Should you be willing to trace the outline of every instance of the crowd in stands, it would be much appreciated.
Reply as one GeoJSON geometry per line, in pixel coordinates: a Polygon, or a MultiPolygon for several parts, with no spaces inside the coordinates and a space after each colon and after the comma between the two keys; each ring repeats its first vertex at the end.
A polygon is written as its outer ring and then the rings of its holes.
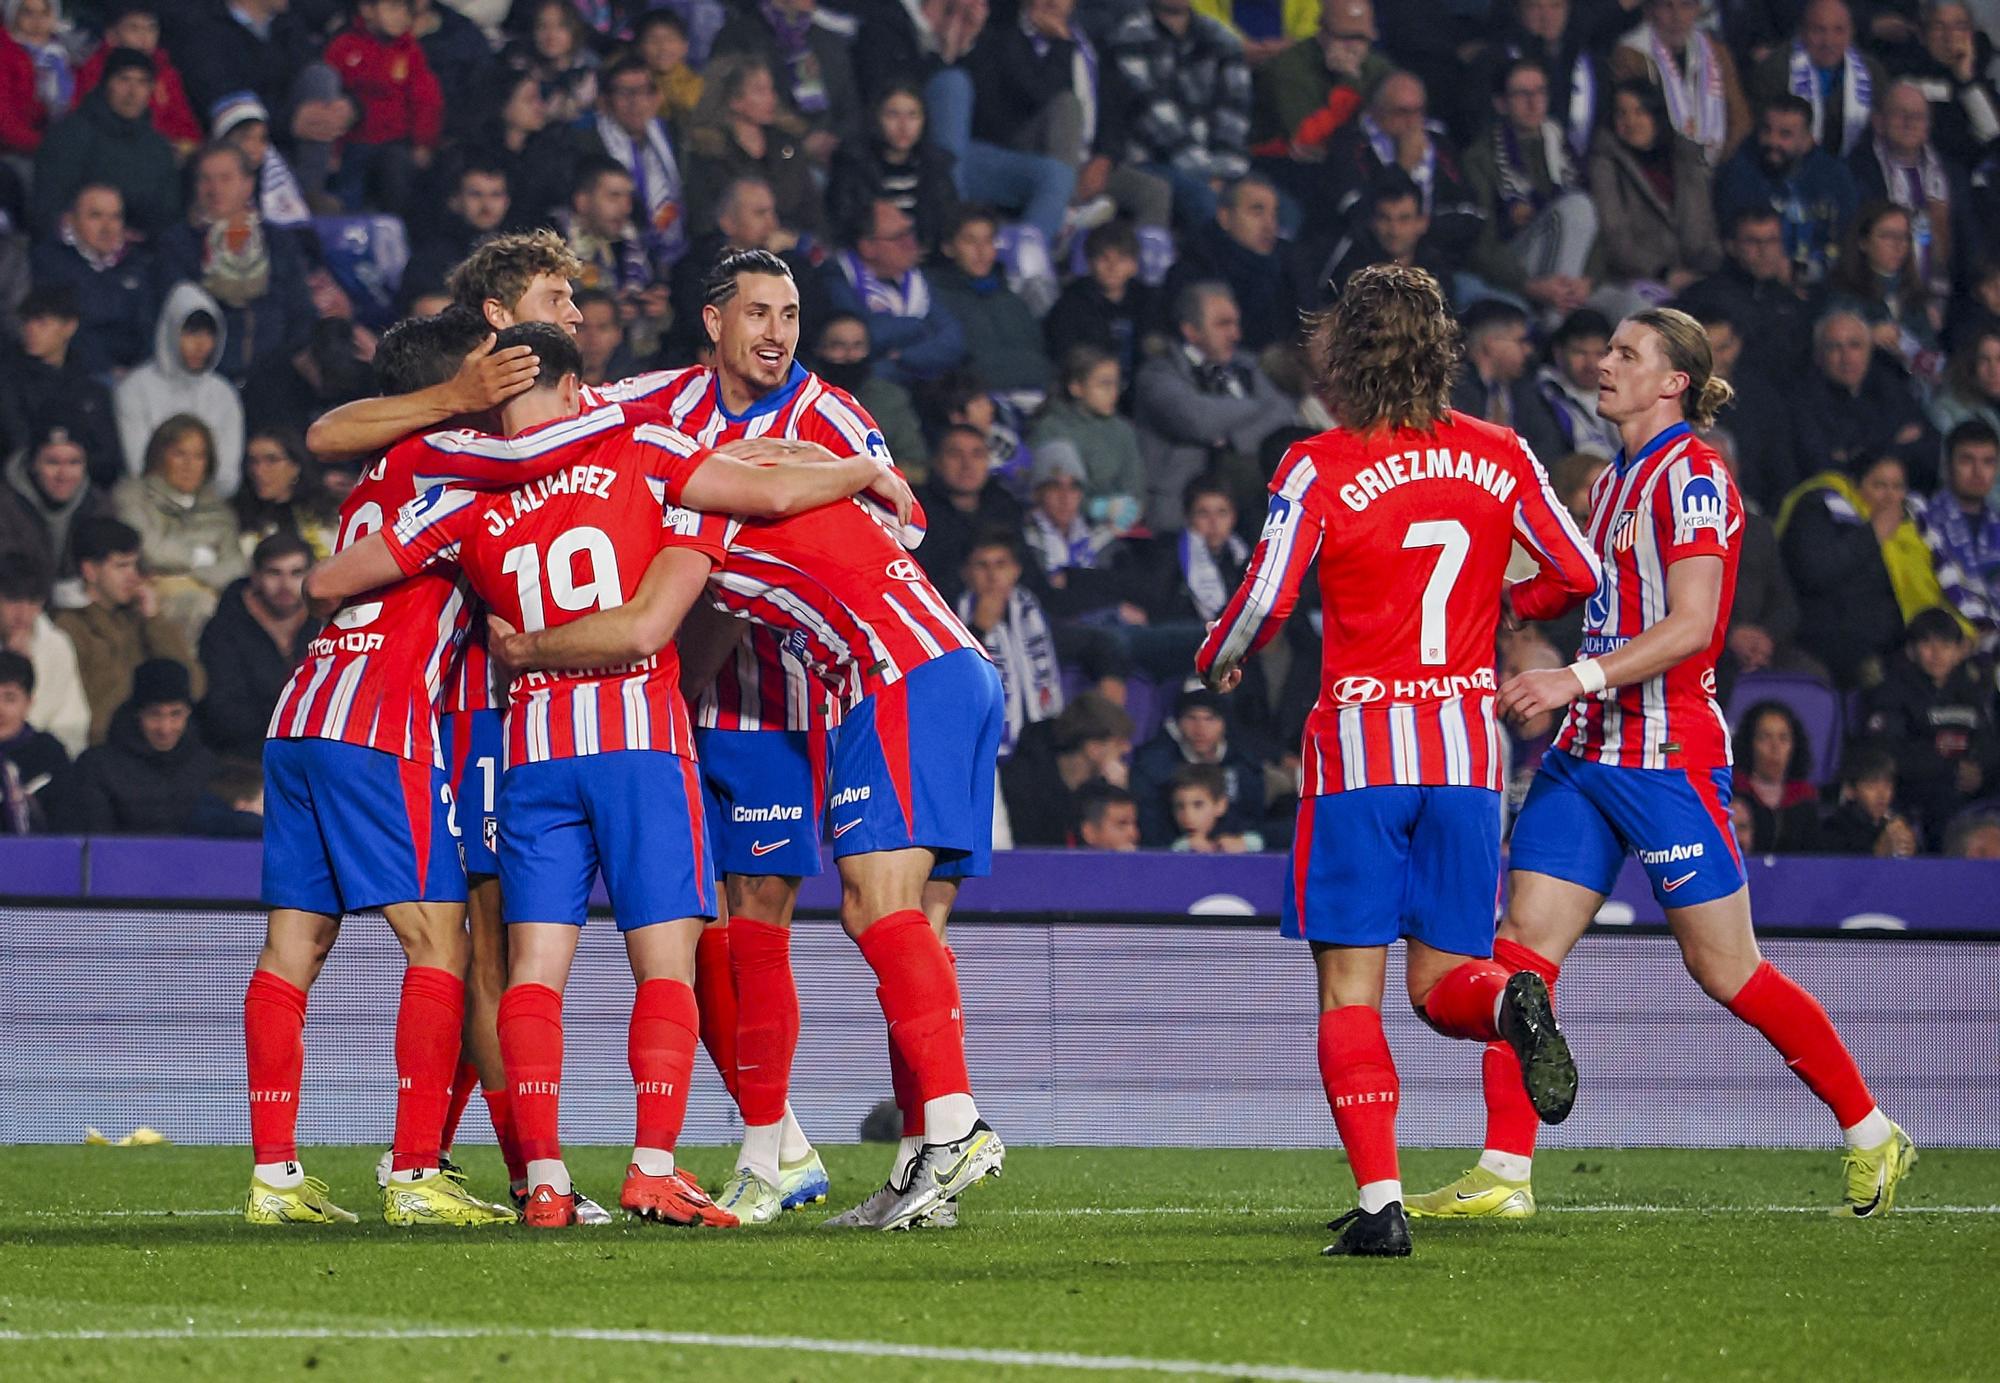
{"type": "MultiPolygon", "coordinates": [[[[1191,652],[1242,576],[1263,518],[1265,482],[1288,446],[1332,424],[1301,352],[1301,322],[1367,263],[1420,264],[1445,283],[1466,337],[1455,407],[1519,430],[1578,514],[1619,442],[1595,412],[1596,359],[1620,315],[1668,301],[1698,317],[1736,394],[1713,433],[1749,508],[1719,697],[1738,708],[1738,830],[1755,851],[2000,853],[1994,663],[2000,632],[2000,5],[1990,0],[346,0],[6,0],[0,80],[0,830],[256,832],[258,750],[277,688],[315,630],[300,594],[355,468],[316,462],[299,440],[322,411],[370,392],[375,334],[399,316],[441,306],[447,270],[486,234],[549,225],[577,252],[587,383],[703,359],[700,277],[724,247],[774,250],[800,281],[803,361],[872,412],[931,514],[919,561],[992,652],[1008,692],[1004,838],[1023,845],[1245,852],[1289,844],[1299,732],[1318,687],[1319,613],[1312,595],[1228,698],[1188,685],[1191,652]],[[1816,746],[1774,679],[1823,686],[1841,711],[1816,746]]],[[[1502,674],[1573,658],[1581,616],[1503,636],[1502,674]]],[[[1510,730],[1513,802],[1556,726],[1510,730]]]]}

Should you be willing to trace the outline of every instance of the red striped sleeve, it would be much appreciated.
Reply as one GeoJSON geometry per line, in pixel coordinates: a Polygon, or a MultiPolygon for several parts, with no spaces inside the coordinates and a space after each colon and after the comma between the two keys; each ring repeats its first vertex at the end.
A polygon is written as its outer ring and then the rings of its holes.
{"type": "Polygon", "coordinates": [[[1227,668],[1241,662],[1268,643],[1292,612],[1320,545],[1325,528],[1310,496],[1316,477],[1315,463],[1303,445],[1289,451],[1272,483],[1272,497],[1264,528],[1238,589],[1196,654],[1196,668],[1206,678],[1215,667],[1227,668]]]}

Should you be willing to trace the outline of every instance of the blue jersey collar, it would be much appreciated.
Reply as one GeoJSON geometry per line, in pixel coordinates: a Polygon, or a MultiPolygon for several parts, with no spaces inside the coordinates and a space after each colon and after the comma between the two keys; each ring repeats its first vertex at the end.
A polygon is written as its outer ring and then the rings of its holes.
{"type": "Polygon", "coordinates": [[[731,423],[739,423],[780,410],[788,404],[805,382],[808,372],[795,360],[789,375],[783,384],[755,401],[740,414],[731,412],[722,400],[718,375],[712,381],[716,410],[731,423]]]}
{"type": "Polygon", "coordinates": [[[1618,470],[1622,473],[1634,465],[1644,461],[1668,445],[1691,433],[1690,425],[1684,421],[1675,424],[1657,434],[1640,449],[1636,457],[1628,459],[1621,448],[1615,463],[1618,470]]]}

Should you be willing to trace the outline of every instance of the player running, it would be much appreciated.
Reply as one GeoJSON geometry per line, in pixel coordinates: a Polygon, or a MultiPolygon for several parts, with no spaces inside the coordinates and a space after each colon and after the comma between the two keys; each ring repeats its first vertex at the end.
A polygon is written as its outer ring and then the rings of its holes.
{"type": "MultiPolygon", "coordinates": [[[[1603,579],[1586,606],[1583,658],[1568,668],[1519,674],[1500,690],[1501,712],[1521,719],[1568,708],[1513,828],[1509,903],[1494,949],[1503,963],[1539,973],[1553,988],[1562,962],[1590,925],[1628,852],[1639,857],[1692,977],[1703,991],[1762,1033],[1835,1116],[1847,1146],[1842,1214],[1863,1218],[1888,1210],[1918,1154],[1908,1135],[1878,1109],[1850,1053],[1817,1000],[1762,958],[1753,935],[1748,890],[1729,815],[1731,739],[1714,695],[1716,662],[1728,628],[1742,518],[1741,502],[1721,460],[1689,428],[1709,426],[1732,392],[1713,372],[1710,347],[1700,324],[1681,312],[1661,308],[1622,321],[1601,361],[1598,412],[1619,428],[1624,448],[1593,488],[1589,538],[1603,565],[1603,579]]],[[[1514,1053],[1491,1045],[1483,1062],[1489,1123],[1480,1162],[1460,1180],[1411,1202],[1418,1215],[1524,1217],[1535,1212],[1530,1180],[1535,1123],[1520,1099],[1514,1053]]],[[[1515,589],[1514,610],[1525,619],[1553,618],[1574,604],[1575,595],[1540,578],[1515,589]]]]}
{"type": "MultiPolygon", "coordinates": [[[[562,997],[596,871],[602,867],[637,985],[629,1051],[638,1107],[636,1147],[619,1202],[632,1214],[672,1223],[734,1226],[737,1217],[715,1207],[672,1157],[684,1116],[698,1020],[692,985],[695,941],[713,905],[690,728],[673,650],[551,677],[533,673],[514,681],[507,714],[507,764],[499,795],[501,889],[509,931],[509,982],[498,1021],[515,1124],[532,1188],[523,1217],[537,1228],[577,1223],[575,1200],[556,1131],[562,1068],[562,997]]],[[[866,458],[758,467],[707,452],[633,407],[609,403],[580,413],[576,343],[556,326],[535,323],[501,332],[499,345],[529,344],[541,365],[536,386],[502,406],[505,440],[461,433],[433,435],[423,446],[492,457],[553,458],[554,473],[535,485],[489,496],[453,489],[435,490],[405,508],[392,528],[339,554],[308,578],[315,597],[342,596],[383,585],[441,562],[458,562],[486,604],[527,629],[559,624],[630,600],[652,561],[694,598],[719,552],[686,510],[662,524],[661,503],[667,493],[777,515],[880,486],[900,502],[908,493],[866,458]]]]}
{"type": "MultiPolygon", "coordinates": [[[[960,879],[990,871],[993,775],[1001,723],[999,680],[978,641],[966,630],[874,511],[859,504],[837,504],[775,522],[719,517],[726,556],[708,589],[726,610],[780,632],[824,686],[849,708],[836,737],[828,772],[831,835],[843,886],[841,920],[879,980],[877,992],[896,1052],[912,1074],[923,1115],[923,1142],[905,1176],[828,1225],[896,1230],[936,1217],[970,1186],[1002,1169],[1005,1146],[978,1114],[967,1073],[957,973],[924,907],[927,884],[948,902],[960,879]]],[[[679,590],[649,579],[636,598],[613,610],[536,634],[495,625],[495,653],[512,666],[535,668],[576,667],[645,657],[671,637],[683,613],[679,590]]],[[[668,499],[702,505],[690,490],[668,499]]]]}
{"type": "MultiPolygon", "coordinates": [[[[830,1186],[823,1164],[791,1114],[787,1091],[801,1023],[790,957],[790,924],[803,877],[819,874],[831,723],[839,714],[825,688],[773,629],[734,619],[702,601],[691,612],[680,634],[716,863],[722,874],[727,921],[704,932],[696,959],[704,1040],[746,1125],[734,1175],[716,1197],[747,1224],[770,1223],[786,1210],[825,1200],[830,1186]]],[[[799,295],[788,265],[767,250],[725,251],[704,282],[703,324],[714,347],[714,366],[673,371],[652,396],[676,428],[707,447],[750,436],[805,439],[836,453],[886,458],[889,451],[873,419],[848,395],[798,365],[799,295]]]]}
{"type": "MultiPolygon", "coordinates": [[[[263,896],[271,910],[266,941],[246,993],[243,1019],[255,1166],[245,1216],[257,1224],[353,1221],[299,1165],[295,1142],[306,998],[347,912],[381,907],[409,960],[397,1017],[395,1048],[400,1093],[383,1216],[392,1224],[482,1224],[512,1221],[512,1212],[477,1200],[441,1168],[440,1132],[459,1048],[468,955],[464,921],[465,890],[448,783],[437,765],[435,711],[441,677],[466,629],[467,608],[455,580],[433,574],[367,600],[344,603],[314,641],[277,702],[267,739],[263,896]]],[[[366,471],[341,507],[337,546],[351,547],[417,494],[419,475],[481,483],[536,475],[536,463],[437,454],[413,443],[397,447],[366,471]]],[[[376,364],[385,388],[400,395],[451,375],[474,340],[441,317],[405,322],[384,333],[376,364]]]]}
{"type": "Polygon", "coordinates": [[[1576,1074],[1539,975],[1491,960],[1500,869],[1501,783],[1493,660],[1508,561],[1516,540],[1535,558],[1546,586],[1583,596],[1597,584],[1596,564],[1532,454],[1513,432],[1447,410],[1460,339],[1431,275],[1389,265],[1361,270],[1315,325],[1312,342],[1323,393],[1341,425],[1291,448],[1273,480],[1268,518],[1241,585],[1195,656],[1198,672],[1217,691],[1236,687],[1243,663],[1282,627],[1316,558],[1326,615],[1321,693],[1305,728],[1300,811],[1280,932],[1309,941],[1318,974],[1320,1075],[1358,1187],[1359,1206],[1330,1226],[1343,1231],[1326,1255],[1403,1256],[1411,1252],[1394,1140],[1399,1081],[1380,1018],[1388,943],[1406,939],[1408,995],[1421,1017],[1446,1036],[1505,1043],[1519,1054],[1536,1107],[1553,1122],[1568,1115],[1576,1074]]]}

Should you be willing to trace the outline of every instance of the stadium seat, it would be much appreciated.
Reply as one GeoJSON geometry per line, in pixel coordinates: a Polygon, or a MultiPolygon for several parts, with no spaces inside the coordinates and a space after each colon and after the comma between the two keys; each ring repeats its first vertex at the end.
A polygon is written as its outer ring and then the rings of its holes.
{"type": "Polygon", "coordinates": [[[1148,679],[1135,673],[1126,682],[1126,709],[1134,723],[1134,745],[1142,744],[1153,736],[1163,724],[1172,701],[1171,696],[1163,695],[1161,689],[1148,679]]]}
{"type": "Polygon", "coordinates": [[[1776,700],[1790,707],[1798,717],[1806,733],[1812,753],[1811,772],[1813,783],[1823,786],[1837,778],[1845,716],[1840,694],[1817,679],[1798,675],[1764,673],[1741,676],[1734,685],[1727,710],[1732,733],[1746,710],[1760,701],[1776,700]]]}

